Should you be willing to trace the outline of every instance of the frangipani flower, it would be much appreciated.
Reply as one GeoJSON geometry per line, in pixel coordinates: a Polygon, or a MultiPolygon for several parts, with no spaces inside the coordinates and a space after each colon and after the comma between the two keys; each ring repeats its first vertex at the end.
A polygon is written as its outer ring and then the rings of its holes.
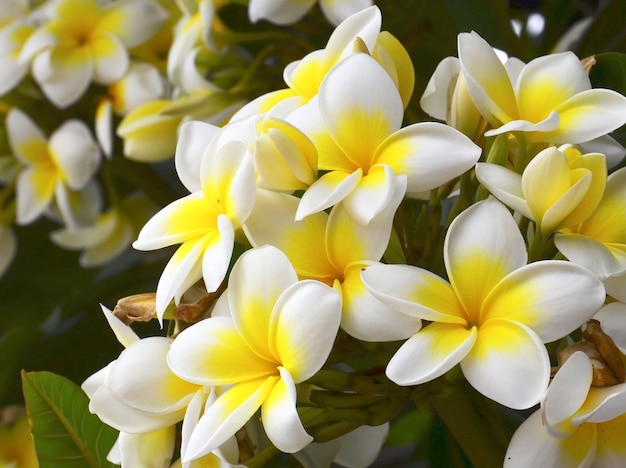
{"type": "Polygon", "coordinates": [[[591,379],[593,371],[589,357],[583,352],[577,351],[563,364],[555,376],[542,401],[542,407],[525,421],[518,429],[511,440],[505,459],[504,466],[508,468],[535,466],[583,466],[606,467],[621,466],[626,455],[624,440],[626,436],[626,383],[607,387],[591,387],[591,379]]]}
{"type": "MultiPolygon", "coordinates": [[[[393,217],[403,195],[401,188],[385,210],[378,215],[366,226],[355,223],[350,217],[342,204],[334,206],[329,215],[324,212],[316,213],[300,221],[293,220],[300,200],[292,195],[258,190],[254,209],[243,228],[253,246],[268,244],[278,247],[289,259],[301,279],[314,279],[325,283],[341,293],[342,303],[342,314],[341,327],[349,334],[364,341],[390,341],[409,338],[421,327],[421,320],[395,311],[372,296],[364,287],[360,277],[361,268],[378,264],[388,244],[393,217]]],[[[406,186],[406,179],[400,175],[395,182],[400,187],[406,186]]]]}
{"type": "Polygon", "coordinates": [[[585,220],[597,207],[604,193],[607,176],[607,169],[604,155],[598,153],[584,154],[571,145],[565,145],[558,148],[550,147],[537,154],[530,162],[521,175],[499,165],[479,162],[476,166],[476,177],[490,192],[504,203],[539,225],[543,234],[546,235],[556,230],[576,225],[585,220]]]}
{"type": "Polygon", "coordinates": [[[0,96],[12,90],[22,79],[28,71],[30,65],[28,61],[23,61],[19,59],[20,53],[23,46],[31,35],[36,30],[26,17],[26,11],[22,11],[19,7],[19,2],[13,1],[0,2],[0,10],[9,10],[7,16],[11,17],[11,9],[17,9],[12,13],[15,15],[8,24],[2,24],[2,19],[0,19],[0,96]]]}
{"type": "Polygon", "coordinates": [[[562,230],[555,235],[554,242],[561,253],[571,261],[587,268],[596,274],[600,279],[605,280],[611,277],[623,275],[626,271],[626,168],[622,168],[609,175],[603,197],[597,207],[592,214],[579,224],[562,230]]]}
{"type": "Polygon", "coordinates": [[[281,109],[281,116],[287,115],[287,110],[292,110],[308,102],[317,95],[322,82],[329,71],[344,59],[357,52],[364,52],[363,48],[376,59],[390,76],[400,93],[404,107],[408,104],[414,87],[414,70],[410,57],[400,42],[389,33],[380,31],[382,20],[381,12],[375,5],[347,18],[333,31],[324,49],[313,51],[300,60],[291,63],[284,70],[283,77],[288,88],[268,93],[254,100],[237,112],[233,118],[235,120],[254,114],[263,114],[279,106],[287,109],[281,109]]]}
{"type": "Polygon", "coordinates": [[[337,292],[320,282],[311,280],[298,281],[296,273],[286,257],[275,247],[265,246],[245,252],[235,264],[231,273],[226,301],[220,301],[216,306],[228,304],[231,316],[214,316],[190,326],[178,335],[168,355],[169,367],[183,379],[200,385],[217,386],[229,386],[204,412],[194,429],[182,457],[184,462],[200,457],[218,447],[243,426],[260,407],[264,428],[270,441],[282,452],[296,452],[311,442],[312,438],[305,430],[296,411],[296,384],[305,381],[320,369],[328,357],[338,330],[341,314],[341,300],[337,292]]]}
{"type": "Polygon", "coordinates": [[[468,382],[481,393],[497,402],[515,409],[527,408],[537,403],[547,388],[550,374],[550,361],[543,343],[559,339],[581,325],[599,309],[605,298],[605,292],[601,282],[583,267],[564,261],[541,261],[528,264],[525,243],[513,218],[504,206],[491,197],[466,209],[451,224],[444,243],[444,261],[450,283],[426,270],[406,265],[384,265],[367,268],[362,273],[363,283],[380,301],[400,311],[432,322],[406,341],[391,359],[386,370],[388,377],[400,385],[418,385],[442,375],[459,363],[468,382]]]}
{"type": "Polygon", "coordinates": [[[156,100],[162,97],[165,88],[163,79],[158,71],[154,66],[144,63],[132,63],[124,76],[109,86],[107,96],[100,101],[96,110],[95,128],[97,137],[105,155],[111,159],[113,148],[113,114],[124,116],[140,105],[156,100]]]}
{"type": "Polygon", "coordinates": [[[323,82],[317,99],[295,111],[287,118],[312,140],[318,151],[318,169],[327,172],[304,193],[295,219],[300,219],[341,202],[355,221],[365,224],[383,210],[394,196],[396,175],[407,175],[407,192],[421,192],[432,189],[460,175],[475,165],[482,151],[460,132],[439,123],[418,123],[402,128],[403,110],[402,100],[395,85],[385,70],[368,54],[358,53],[345,59],[330,71],[323,82]]]}
{"type": "Polygon", "coordinates": [[[571,52],[552,54],[537,58],[525,65],[505,67],[489,44],[476,33],[461,33],[458,37],[458,52],[462,70],[467,86],[476,106],[494,129],[487,132],[487,136],[510,132],[525,132],[531,140],[555,144],[575,144],[589,141],[609,133],[626,123],[626,97],[614,91],[606,89],[592,89],[589,79],[579,59],[571,52]]]}
{"type": "Polygon", "coordinates": [[[122,77],[127,70],[129,63],[128,47],[136,46],[149,38],[157,31],[167,18],[167,12],[154,0],[126,0],[105,3],[102,7],[97,0],[55,0],[49,7],[50,20],[32,34],[22,49],[21,60],[28,60],[33,57],[32,74],[50,101],[59,107],[64,108],[77,101],[85,92],[91,81],[105,85],[110,84],[122,77]]]}
{"type": "Polygon", "coordinates": [[[66,249],[83,251],[79,259],[80,265],[86,268],[100,266],[116,258],[130,246],[139,230],[137,224],[149,218],[150,214],[154,212],[153,207],[147,199],[139,196],[130,196],[121,201],[119,206],[112,207],[99,215],[93,224],[72,229],[65,228],[51,233],[51,240],[58,245],[66,249]]]}
{"type": "Polygon", "coordinates": [[[230,141],[219,146],[211,144],[212,138],[218,139],[217,128],[205,123],[191,121],[183,126],[176,154],[176,167],[178,175],[191,194],[169,204],[146,223],[133,245],[138,250],[153,250],[176,244],[181,244],[163,271],[157,287],[156,307],[159,320],[172,298],[177,304],[184,292],[197,281],[203,277],[207,291],[212,292],[218,288],[226,275],[233,249],[235,232],[247,218],[253,207],[256,187],[254,167],[246,144],[242,141],[230,141]]]}
{"type": "MultiPolygon", "coordinates": [[[[128,113],[119,124],[116,130],[117,135],[124,141],[124,155],[130,159],[142,162],[158,162],[171,158],[175,152],[178,135],[177,131],[183,119],[182,116],[164,114],[165,109],[171,105],[171,100],[159,99],[141,104],[128,113]]],[[[102,127],[101,131],[104,135],[107,130],[102,127]]]]}
{"type": "MultiPolygon", "coordinates": [[[[248,7],[248,13],[251,21],[256,22],[262,19],[265,19],[275,24],[284,25],[294,23],[303,17],[313,6],[317,0],[251,0],[248,7]]],[[[320,0],[319,4],[322,11],[325,16],[332,24],[336,26],[351,15],[372,6],[374,0],[320,0]]]]}
{"type": "Polygon", "coordinates": [[[16,184],[17,208],[16,218],[18,224],[28,224],[40,216],[51,204],[55,199],[62,214],[69,225],[73,225],[68,192],[81,190],[87,186],[96,170],[100,159],[99,149],[88,128],[82,121],[72,119],[67,121],[52,134],[49,141],[29,116],[14,107],[7,115],[6,124],[10,144],[14,154],[25,166],[18,176],[16,184]]]}
{"type": "Polygon", "coordinates": [[[158,336],[141,339],[106,308],[101,308],[120,343],[126,347],[117,359],[85,380],[82,387],[90,399],[89,410],[109,425],[120,431],[120,436],[111,453],[112,458],[121,463],[123,467],[133,467],[139,462],[141,466],[162,466],[166,459],[168,467],[173,453],[175,433],[174,424],[183,419],[187,405],[197,392],[202,392],[201,387],[182,380],[172,373],[166,363],[166,355],[173,339],[158,336]]]}

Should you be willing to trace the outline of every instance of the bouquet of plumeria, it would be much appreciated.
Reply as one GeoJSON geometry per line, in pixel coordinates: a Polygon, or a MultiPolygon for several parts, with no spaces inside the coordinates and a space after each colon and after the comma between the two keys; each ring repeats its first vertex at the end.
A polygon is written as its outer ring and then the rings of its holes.
{"type": "MultiPolygon", "coordinates": [[[[43,224],[55,246],[78,252],[79,272],[95,287],[66,290],[81,312],[118,295],[88,324],[124,347],[90,367],[78,384],[53,372],[21,372],[26,415],[15,409],[5,413],[24,431],[28,420],[36,455],[16,443],[17,429],[0,434],[0,459],[21,466],[112,466],[133,467],[330,466],[361,467],[425,461],[446,466],[508,467],[623,466],[626,462],[626,170],[621,167],[626,150],[611,134],[626,123],[625,54],[607,53],[581,59],[566,48],[598,29],[589,20],[615,17],[617,1],[572,27],[554,52],[527,59],[505,58],[477,31],[456,34],[456,54],[439,60],[418,91],[420,55],[403,40],[436,48],[405,16],[422,9],[411,2],[315,1],[139,0],[0,0],[0,102],[5,134],[0,136],[0,269],[10,281],[21,232],[43,224]],[[388,14],[402,29],[382,28],[388,14]]],[[[61,334],[82,319],[67,300],[40,321],[38,333],[61,334]]],[[[0,351],[25,351],[41,336],[15,326],[0,334],[0,351]]],[[[43,259],[42,277],[65,274],[43,259]]],[[[28,275],[39,276],[31,262],[28,275]]]]}

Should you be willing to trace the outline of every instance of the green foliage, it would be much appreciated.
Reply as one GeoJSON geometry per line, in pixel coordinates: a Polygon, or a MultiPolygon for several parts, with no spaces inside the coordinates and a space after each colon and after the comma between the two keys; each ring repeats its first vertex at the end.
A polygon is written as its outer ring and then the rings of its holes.
{"type": "Polygon", "coordinates": [[[106,456],[116,440],[117,432],[100,421],[98,417],[90,413],[88,409],[89,399],[79,387],[69,380],[49,372],[22,372],[23,389],[36,450],[41,468],[98,467],[115,466],[106,460],[106,456]]]}

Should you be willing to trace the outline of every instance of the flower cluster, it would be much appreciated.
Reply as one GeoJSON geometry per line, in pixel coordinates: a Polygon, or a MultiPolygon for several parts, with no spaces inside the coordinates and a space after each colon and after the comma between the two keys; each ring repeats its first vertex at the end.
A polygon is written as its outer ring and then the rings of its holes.
{"type": "MultiPolygon", "coordinates": [[[[438,65],[419,103],[437,122],[406,122],[415,80],[412,60],[400,41],[382,28],[382,12],[369,1],[320,2],[320,9],[336,27],[324,45],[283,66],[284,89],[267,89],[255,98],[240,90],[250,84],[250,75],[242,69],[235,84],[211,75],[210,63],[240,63],[242,52],[230,43],[235,37],[216,15],[217,1],[180,2],[181,11],[156,0],[85,1],[57,0],[29,12],[14,0],[15,16],[0,31],[5,94],[30,77],[53,106],[64,109],[86,98],[98,103],[89,126],[81,119],[66,120],[47,137],[31,116],[33,108],[12,106],[5,117],[12,158],[0,171],[15,199],[15,223],[27,225],[46,213],[64,226],[51,236],[59,246],[83,251],[80,261],[86,266],[103,264],[131,246],[145,252],[175,246],[152,295],[120,300],[114,311],[101,307],[123,350],[118,358],[83,382],[91,412],[120,433],[107,458],[123,467],[260,465],[279,452],[293,455],[305,466],[368,466],[378,455],[394,418],[414,402],[419,408],[438,398],[452,398],[463,387],[495,405],[516,410],[538,409],[516,431],[501,462],[506,466],[608,466],[625,462],[626,398],[626,168],[618,168],[626,152],[609,134],[626,123],[626,98],[614,90],[593,88],[582,62],[570,51],[543,56],[526,63],[513,57],[503,63],[483,37],[471,32],[458,35],[458,57],[448,57],[438,65]],[[116,156],[115,125],[126,159],[159,162],[174,153],[175,172],[187,192],[158,210],[132,191],[123,197],[106,184],[106,165],[116,156]],[[128,325],[141,314],[141,320],[157,319],[165,335],[141,337],[128,325]],[[174,25],[166,62],[151,60],[161,33],[174,25]],[[103,210],[99,170],[111,203],[103,210]]],[[[249,1],[249,19],[286,24],[301,18],[314,2],[249,1]]],[[[10,252],[16,244],[8,223],[0,229],[0,250],[10,252]]],[[[260,51],[249,67],[259,67],[271,52],[260,51]]]]}

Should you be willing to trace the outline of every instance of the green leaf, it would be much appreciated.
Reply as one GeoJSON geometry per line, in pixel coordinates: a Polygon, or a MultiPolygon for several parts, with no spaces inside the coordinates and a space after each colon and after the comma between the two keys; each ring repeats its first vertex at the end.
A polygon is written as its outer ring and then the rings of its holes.
{"type": "Polygon", "coordinates": [[[584,35],[581,42],[578,47],[577,53],[581,58],[603,52],[626,52],[626,28],[624,28],[624,0],[614,0],[606,3],[584,35]]]}
{"type": "Polygon", "coordinates": [[[22,371],[22,385],[36,450],[41,468],[102,467],[111,467],[116,466],[106,460],[106,456],[117,438],[117,431],[102,423],[97,416],[90,413],[88,409],[89,400],[87,396],[78,386],[68,379],[49,372],[26,372],[22,371]]]}
{"type": "Polygon", "coordinates": [[[595,55],[595,62],[590,71],[589,76],[594,88],[606,88],[614,90],[626,96],[626,54],[622,53],[610,52],[595,55]]]}

